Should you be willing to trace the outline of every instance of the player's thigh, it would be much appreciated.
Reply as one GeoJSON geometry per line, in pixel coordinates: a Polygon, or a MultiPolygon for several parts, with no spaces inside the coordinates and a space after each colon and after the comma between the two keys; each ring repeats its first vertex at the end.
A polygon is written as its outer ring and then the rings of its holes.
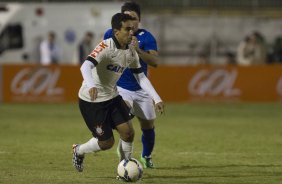
{"type": "Polygon", "coordinates": [[[133,106],[133,99],[131,93],[132,95],[132,92],[123,88],[119,87],[117,87],[119,94],[130,108],[134,107],[133,106]]]}
{"type": "Polygon", "coordinates": [[[121,138],[125,141],[132,141],[134,136],[134,131],[130,120],[134,117],[130,115],[130,109],[126,104],[124,100],[123,100],[121,96],[117,96],[113,101],[111,109],[111,115],[112,127],[116,129],[120,135],[121,138]]]}
{"type": "Polygon", "coordinates": [[[134,115],[141,119],[146,120],[152,120],[156,119],[155,106],[153,101],[152,98],[143,91],[139,91],[137,92],[136,93],[134,99],[133,107],[134,115]]]}
{"type": "Polygon", "coordinates": [[[95,137],[100,141],[105,141],[110,139],[113,135],[110,119],[110,115],[108,111],[109,110],[108,105],[110,102],[93,103],[84,101],[80,99],[79,102],[79,106],[81,113],[88,128],[92,133],[94,137],[95,137]]]}

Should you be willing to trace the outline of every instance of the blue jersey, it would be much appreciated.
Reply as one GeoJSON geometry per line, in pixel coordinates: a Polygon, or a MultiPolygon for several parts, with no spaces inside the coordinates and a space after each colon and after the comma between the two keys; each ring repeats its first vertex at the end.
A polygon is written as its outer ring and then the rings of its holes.
{"type": "MultiPolygon", "coordinates": [[[[139,48],[145,51],[153,50],[157,51],[157,44],[155,39],[152,34],[144,29],[138,29],[134,36],[136,36],[138,40],[139,44],[139,48]]],[[[138,83],[133,75],[129,69],[126,69],[120,78],[117,83],[117,87],[118,86],[131,91],[135,91],[141,89],[140,85],[138,83]]],[[[146,76],[147,76],[147,69],[148,67],[146,63],[140,58],[140,62],[142,69],[146,76]]],[[[112,37],[113,33],[112,29],[109,29],[104,35],[104,40],[112,37]]]]}

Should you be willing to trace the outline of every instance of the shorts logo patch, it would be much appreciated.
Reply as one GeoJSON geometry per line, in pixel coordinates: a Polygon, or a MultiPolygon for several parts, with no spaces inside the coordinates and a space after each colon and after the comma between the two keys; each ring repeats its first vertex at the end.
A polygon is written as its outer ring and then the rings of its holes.
{"type": "Polygon", "coordinates": [[[101,136],[105,133],[104,132],[102,128],[102,125],[100,126],[98,125],[94,128],[96,129],[96,133],[100,136],[101,136]]]}

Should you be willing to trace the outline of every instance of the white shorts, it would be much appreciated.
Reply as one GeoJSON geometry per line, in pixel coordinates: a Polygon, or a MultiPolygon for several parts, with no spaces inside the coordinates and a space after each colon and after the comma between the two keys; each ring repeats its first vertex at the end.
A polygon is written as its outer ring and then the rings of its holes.
{"type": "Polygon", "coordinates": [[[142,89],[135,91],[130,91],[120,87],[117,87],[119,93],[125,101],[126,101],[130,104],[132,111],[131,113],[138,117],[142,119],[149,120],[154,120],[156,117],[155,108],[154,103],[151,97],[142,89]]]}

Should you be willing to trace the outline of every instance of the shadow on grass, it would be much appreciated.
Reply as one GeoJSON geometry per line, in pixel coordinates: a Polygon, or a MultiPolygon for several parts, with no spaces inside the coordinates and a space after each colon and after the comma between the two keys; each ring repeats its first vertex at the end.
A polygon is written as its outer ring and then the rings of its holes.
{"type": "Polygon", "coordinates": [[[181,170],[196,169],[201,168],[205,169],[220,168],[235,168],[242,167],[257,168],[261,168],[278,167],[282,167],[282,165],[278,165],[272,164],[265,165],[261,164],[262,165],[256,165],[240,164],[232,164],[228,165],[197,165],[193,166],[189,165],[184,165],[177,167],[159,167],[156,169],[161,170],[181,170]]]}
{"type": "Polygon", "coordinates": [[[239,165],[232,164],[230,165],[216,165],[212,166],[198,165],[199,166],[184,165],[177,167],[158,167],[157,170],[164,171],[168,171],[171,173],[178,173],[174,175],[162,175],[162,172],[158,174],[154,175],[149,172],[146,173],[146,178],[151,179],[157,179],[155,178],[164,179],[174,179],[178,180],[192,178],[234,178],[257,177],[270,177],[277,176],[281,177],[282,176],[282,172],[272,172],[274,171],[269,172],[265,171],[265,168],[277,168],[282,167],[282,165],[275,165],[271,164],[267,165],[249,165],[245,164],[239,165]],[[242,167],[251,168],[263,169],[261,170],[253,170],[245,171],[247,170],[242,170],[242,172],[235,172],[231,169],[237,169],[242,167]],[[218,169],[227,169],[225,170],[216,170],[218,169]],[[202,170],[197,170],[197,169],[201,169],[202,170]]]}

